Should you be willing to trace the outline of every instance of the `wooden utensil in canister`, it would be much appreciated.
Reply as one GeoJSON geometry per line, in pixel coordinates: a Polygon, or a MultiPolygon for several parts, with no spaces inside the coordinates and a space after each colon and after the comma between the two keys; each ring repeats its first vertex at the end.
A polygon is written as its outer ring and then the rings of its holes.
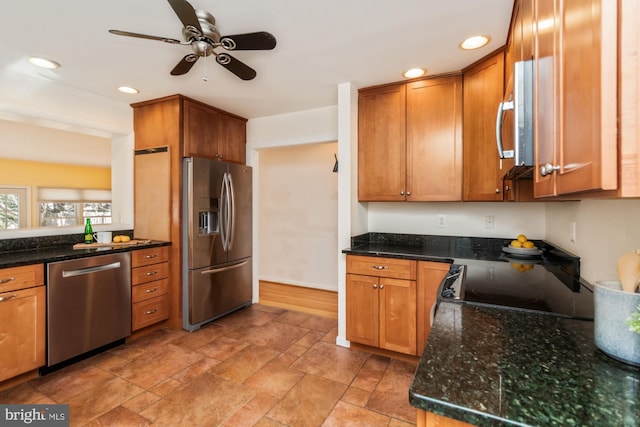
{"type": "Polygon", "coordinates": [[[619,260],[617,266],[617,274],[622,286],[623,291],[631,293],[634,293],[640,281],[640,250],[634,250],[634,251],[623,255],[619,260]]]}

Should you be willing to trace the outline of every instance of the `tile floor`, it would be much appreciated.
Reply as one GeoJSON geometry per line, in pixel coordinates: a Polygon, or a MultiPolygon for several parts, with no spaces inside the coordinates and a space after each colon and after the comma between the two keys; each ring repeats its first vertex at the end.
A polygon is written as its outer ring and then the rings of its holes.
{"type": "Polygon", "coordinates": [[[408,402],[408,390],[416,363],[387,358],[335,345],[337,320],[257,304],[211,323],[193,333],[162,329],[58,371],[0,392],[0,403],[65,403],[70,405],[70,425],[77,426],[387,426],[397,427],[414,425],[416,413],[408,402]]]}

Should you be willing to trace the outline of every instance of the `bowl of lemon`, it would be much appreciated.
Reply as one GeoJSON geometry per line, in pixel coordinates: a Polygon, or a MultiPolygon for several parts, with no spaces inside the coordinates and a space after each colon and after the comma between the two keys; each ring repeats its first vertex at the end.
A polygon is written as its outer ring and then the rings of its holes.
{"type": "Polygon", "coordinates": [[[529,257],[534,257],[538,256],[542,254],[542,250],[535,246],[534,242],[530,241],[524,234],[519,234],[515,239],[511,241],[509,245],[502,248],[503,252],[507,253],[514,256],[529,257]]]}

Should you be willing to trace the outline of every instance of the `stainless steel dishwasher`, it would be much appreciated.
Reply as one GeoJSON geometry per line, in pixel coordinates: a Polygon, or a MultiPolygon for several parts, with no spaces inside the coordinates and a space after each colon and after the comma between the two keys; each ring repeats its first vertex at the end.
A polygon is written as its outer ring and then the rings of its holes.
{"type": "Polygon", "coordinates": [[[47,366],[50,367],[88,352],[124,339],[131,334],[131,263],[130,251],[121,253],[102,255],[47,264],[47,366]]]}

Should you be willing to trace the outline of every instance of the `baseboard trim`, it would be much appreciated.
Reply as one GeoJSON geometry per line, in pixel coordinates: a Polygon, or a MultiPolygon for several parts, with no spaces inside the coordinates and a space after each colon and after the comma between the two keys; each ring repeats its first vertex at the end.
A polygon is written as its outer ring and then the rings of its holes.
{"type": "Polygon", "coordinates": [[[263,305],[277,307],[337,319],[338,315],[338,299],[337,292],[275,282],[259,280],[259,303],[263,305]]]}

